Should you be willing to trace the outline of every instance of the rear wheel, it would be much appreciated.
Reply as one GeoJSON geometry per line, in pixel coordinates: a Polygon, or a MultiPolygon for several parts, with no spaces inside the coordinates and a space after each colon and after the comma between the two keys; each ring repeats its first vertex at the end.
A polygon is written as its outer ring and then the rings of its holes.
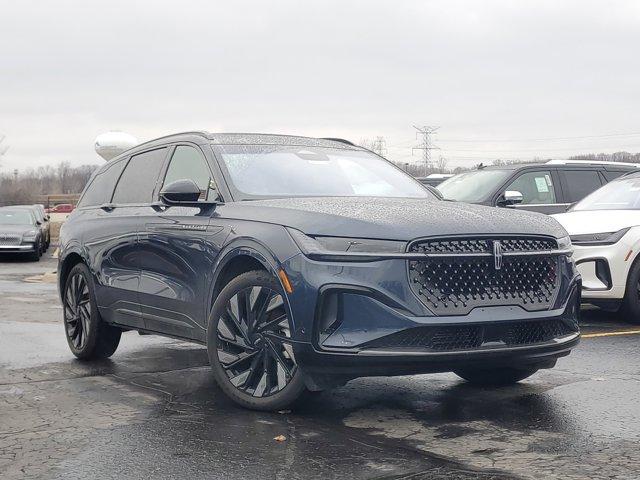
{"type": "Polygon", "coordinates": [[[289,407],[306,392],[303,376],[296,363],[291,343],[291,325],[280,284],[274,277],[263,271],[253,271],[238,276],[225,287],[215,301],[208,324],[208,352],[215,379],[223,391],[234,401],[244,407],[257,410],[276,410],[289,407]]]}
{"type": "Polygon", "coordinates": [[[454,373],[465,380],[473,384],[484,386],[496,386],[511,385],[529,377],[537,372],[537,368],[520,369],[509,367],[501,368],[473,368],[457,370],[454,373]]]}
{"type": "Polygon", "coordinates": [[[640,262],[635,262],[630,271],[627,280],[625,295],[619,312],[625,321],[636,324],[640,323],[640,262]]]}
{"type": "Polygon", "coordinates": [[[102,321],[97,307],[91,275],[86,265],[81,263],[72,268],[67,278],[63,294],[63,309],[65,332],[69,347],[74,355],[81,359],[94,359],[110,357],[117,349],[121,335],[121,330],[102,321]]]}

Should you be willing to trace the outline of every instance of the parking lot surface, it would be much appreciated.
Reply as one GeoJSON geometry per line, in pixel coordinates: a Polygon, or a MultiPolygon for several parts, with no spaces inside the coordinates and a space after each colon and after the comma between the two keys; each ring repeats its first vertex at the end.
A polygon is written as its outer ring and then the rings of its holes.
{"type": "Polygon", "coordinates": [[[614,315],[590,310],[583,313],[583,341],[571,356],[560,360],[555,370],[542,371],[520,385],[492,390],[468,386],[452,374],[354,380],[344,387],[313,396],[294,412],[260,413],[239,409],[229,401],[212,381],[204,347],[130,332],[125,334],[115,355],[109,361],[86,363],[75,360],[65,344],[55,283],[56,262],[49,251],[40,263],[0,257],[0,478],[215,478],[236,479],[381,478],[406,479],[609,478],[640,478],[640,373],[640,327],[617,322],[614,315]]]}

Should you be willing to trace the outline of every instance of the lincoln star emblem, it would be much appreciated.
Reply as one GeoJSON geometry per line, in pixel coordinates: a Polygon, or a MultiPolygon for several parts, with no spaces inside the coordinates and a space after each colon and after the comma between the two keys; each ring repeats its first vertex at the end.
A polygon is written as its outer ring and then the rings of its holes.
{"type": "Polygon", "coordinates": [[[500,270],[502,268],[503,262],[503,258],[502,247],[500,241],[494,241],[493,244],[494,263],[495,267],[496,270],[500,270]]]}

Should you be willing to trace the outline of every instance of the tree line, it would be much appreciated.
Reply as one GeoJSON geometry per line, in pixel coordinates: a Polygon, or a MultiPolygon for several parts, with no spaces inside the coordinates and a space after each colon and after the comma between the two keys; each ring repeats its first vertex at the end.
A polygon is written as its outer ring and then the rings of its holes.
{"type": "Polygon", "coordinates": [[[62,162],[55,166],[49,165],[23,171],[4,172],[0,173],[0,205],[23,204],[37,203],[37,199],[41,195],[64,194],[76,194],[81,192],[94,170],[100,165],[85,165],[73,167],[67,162],[62,162]]]}

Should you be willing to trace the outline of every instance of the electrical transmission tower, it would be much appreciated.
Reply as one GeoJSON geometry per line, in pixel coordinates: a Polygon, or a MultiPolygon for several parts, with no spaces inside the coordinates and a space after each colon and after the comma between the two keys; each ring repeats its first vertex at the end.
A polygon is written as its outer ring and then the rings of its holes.
{"type": "Polygon", "coordinates": [[[377,154],[382,157],[385,157],[386,153],[387,153],[386,144],[385,138],[381,136],[378,136],[373,140],[371,150],[377,154]]]}
{"type": "Polygon", "coordinates": [[[6,152],[9,148],[9,146],[3,146],[2,144],[5,138],[6,138],[5,135],[0,134],[0,160],[2,157],[6,152]]]}
{"type": "Polygon", "coordinates": [[[4,135],[0,134],[0,167],[2,167],[2,160],[4,155],[7,151],[9,148],[9,146],[5,145],[3,146],[2,144],[5,138],[6,138],[4,135]]]}
{"type": "Polygon", "coordinates": [[[432,168],[431,150],[440,149],[433,144],[431,137],[441,127],[427,126],[420,127],[413,125],[417,132],[416,133],[416,138],[420,137],[423,139],[421,144],[412,148],[412,152],[415,150],[422,150],[422,156],[424,163],[425,177],[432,168]]]}

